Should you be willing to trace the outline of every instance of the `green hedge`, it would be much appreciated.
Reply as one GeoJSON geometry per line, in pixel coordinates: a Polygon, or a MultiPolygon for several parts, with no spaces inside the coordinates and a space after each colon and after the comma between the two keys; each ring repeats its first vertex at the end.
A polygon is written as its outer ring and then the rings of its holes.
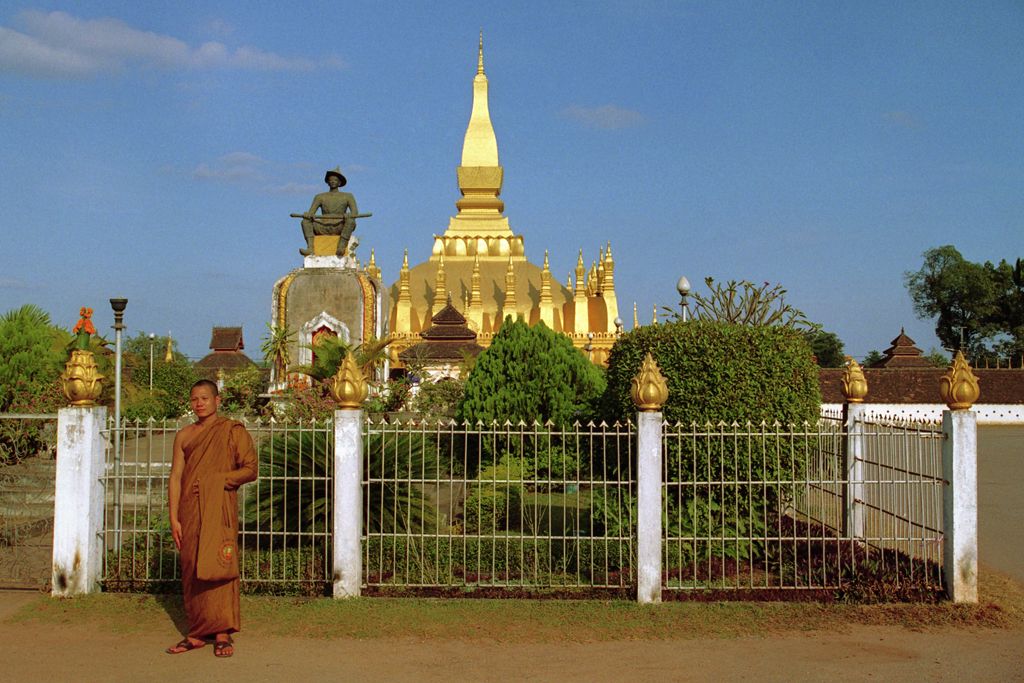
{"type": "MultiPolygon", "coordinates": [[[[775,434],[769,425],[762,436],[733,435],[732,423],[755,425],[781,423],[784,427],[817,422],[820,406],[818,371],[806,339],[799,331],[784,327],[746,326],[709,321],[692,321],[642,327],[622,336],[610,353],[606,391],[601,401],[604,418],[610,422],[631,420],[637,411],[630,397],[630,387],[647,352],[651,352],[667,381],[669,396],[661,411],[669,424],[682,423],[686,430],[715,434],[666,439],[667,480],[671,493],[675,482],[682,486],[666,499],[663,513],[668,537],[759,537],[768,523],[787,502],[787,487],[771,483],[801,478],[806,468],[807,449],[813,445],[805,437],[775,434]],[[720,482],[768,482],[765,486],[734,483],[694,485],[693,481],[720,482]]],[[[739,541],[722,543],[694,543],[689,557],[678,558],[683,563],[717,555],[737,559],[762,556],[763,548],[755,543],[739,541]]]]}

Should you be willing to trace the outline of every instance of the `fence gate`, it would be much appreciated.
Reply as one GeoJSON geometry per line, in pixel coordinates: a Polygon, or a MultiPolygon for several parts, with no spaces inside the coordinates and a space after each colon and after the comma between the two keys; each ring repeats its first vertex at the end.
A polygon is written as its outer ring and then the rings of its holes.
{"type": "Polygon", "coordinates": [[[0,414],[0,589],[27,589],[46,590],[51,577],[56,459],[56,415],[42,414],[0,414]]]}

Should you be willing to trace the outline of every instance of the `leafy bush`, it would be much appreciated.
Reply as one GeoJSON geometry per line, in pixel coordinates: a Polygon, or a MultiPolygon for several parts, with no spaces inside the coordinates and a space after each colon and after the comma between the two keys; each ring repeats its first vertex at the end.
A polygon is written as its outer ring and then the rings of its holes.
{"type": "Polygon", "coordinates": [[[535,421],[566,425],[589,416],[592,401],[599,397],[605,386],[601,371],[574,348],[568,337],[554,332],[541,323],[531,327],[521,320],[507,318],[489,347],[480,354],[466,380],[464,394],[457,412],[458,417],[471,423],[493,421],[531,424],[535,421]]]}
{"type": "Polygon", "coordinates": [[[651,352],[668,382],[669,397],[662,411],[667,422],[696,423],[740,422],[798,424],[817,420],[820,403],[818,370],[806,341],[798,331],[783,327],[745,326],[717,322],[691,321],[641,327],[623,335],[612,349],[607,372],[607,388],[602,399],[603,417],[610,422],[631,420],[637,411],[630,397],[631,382],[647,352],[651,352]]]}
{"type": "MultiPolygon", "coordinates": [[[[333,493],[333,469],[334,437],[333,430],[315,432],[307,429],[277,433],[260,445],[260,486],[256,488],[254,504],[245,506],[244,514],[248,523],[261,532],[322,532],[332,523],[327,513],[333,493]]],[[[364,464],[370,484],[364,490],[364,524],[367,531],[411,533],[436,528],[436,510],[426,499],[420,487],[409,482],[410,479],[436,479],[438,471],[436,444],[431,443],[427,435],[403,433],[374,433],[364,437],[364,464]]]]}
{"type": "MultiPolygon", "coordinates": [[[[801,477],[805,467],[804,457],[773,457],[777,453],[804,453],[803,437],[766,434],[751,438],[730,435],[728,424],[798,424],[817,421],[820,402],[817,367],[803,334],[787,327],[745,326],[709,321],[690,321],[638,328],[623,336],[611,351],[607,375],[609,384],[601,403],[607,421],[629,419],[636,411],[628,392],[645,354],[651,352],[667,380],[669,396],[662,410],[667,422],[691,425],[695,432],[722,431],[722,438],[666,439],[667,483],[681,487],[679,494],[667,496],[663,513],[669,536],[708,538],[736,538],[735,542],[693,543],[688,546],[697,559],[710,555],[745,558],[763,551],[741,537],[761,535],[773,515],[788,502],[781,487],[769,484],[801,477]],[[737,482],[726,485],[696,485],[697,480],[737,482]],[[768,486],[741,482],[769,482],[768,486]]],[[[674,560],[683,563],[695,558],[681,557],[674,560]]]]}
{"type": "Polygon", "coordinates": [[[240,369],[228,372],[224,380],[224,385],[221,391],[222,403],[222,412],[233,414],[255,415],[259,413],[264,400],[259,396],[266,388],[263,370],[257,366],[251,365],[240,369]]]}
{"type": "Polygon", "coordinates": [[[484,468],[472,484],[464,505],[464,529],[467,534],[486,534],[501,531],[520,530],[522,523],[524,480],[530,477],[529,466],[525,460],[505,454],[498,464],[484,468]]]}

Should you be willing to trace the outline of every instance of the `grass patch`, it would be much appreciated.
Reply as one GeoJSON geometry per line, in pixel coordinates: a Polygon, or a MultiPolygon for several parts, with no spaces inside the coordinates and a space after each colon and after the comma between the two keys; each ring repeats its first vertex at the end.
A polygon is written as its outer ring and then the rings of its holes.
{"type": "MultiPolygon", "coordinates": [[[[979,605],[927,604],[850,605],[845,604],[737,602],[700,603],[688,602],[643,606],[627,601],[506,600],[474,599],[370,598],[343,601],[257,596],[242,597],[243,630],[267,635],[313,638],[456,640],[528,643],[728,638],[813,631],[843,632],[853,625],[884,625],[924,631],[969,628],[1017,628],[1024,625],[1024,586],[1006,577],[989,572],[983,573],[979,605]]],[[[26,605],[6,621],[14,623],[75,624],[119,634],[141,633],[167,628],[169,620],[181,624],[183,616],[180,596],[101,594],[70,600],[56,600],[43,596],[26,605]]]]}

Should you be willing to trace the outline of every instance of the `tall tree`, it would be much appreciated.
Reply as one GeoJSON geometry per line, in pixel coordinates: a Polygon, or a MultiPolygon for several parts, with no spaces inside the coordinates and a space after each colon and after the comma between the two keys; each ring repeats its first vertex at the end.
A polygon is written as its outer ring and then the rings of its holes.
{"type": "Polygon", "coordinates": [[[844,365],[844,344],[836,334],[822,330],[810,330],[803,333],[811,348],[819,367],[826,368],[838,368],[844,365]]]}
{"type": "Polygon", "coordinates": [[[41,394],[57,380],[67,356],[63,347],[68,335],[52,325],[48,314],[36,306],[29,304],[5,313],[0,319],[0,412],[6,411],[17,400],[41,394]]]}
{"type": "Polygon", "coordinates": [[[1004,260],[995,266],[990,262],[980,264],[967,261],[953,245],[946,245],[925,251],[922,269],[905,273],[904,280],[918,316],[923,319],[936,318],[936,334],[946,349],[964,348],[968,354],[975,357],[993,352],[1012,353],[1014,349],[1024,348],[1024,289],[1021,285],[1020,258],[1013,266],[1004,260]]]}

